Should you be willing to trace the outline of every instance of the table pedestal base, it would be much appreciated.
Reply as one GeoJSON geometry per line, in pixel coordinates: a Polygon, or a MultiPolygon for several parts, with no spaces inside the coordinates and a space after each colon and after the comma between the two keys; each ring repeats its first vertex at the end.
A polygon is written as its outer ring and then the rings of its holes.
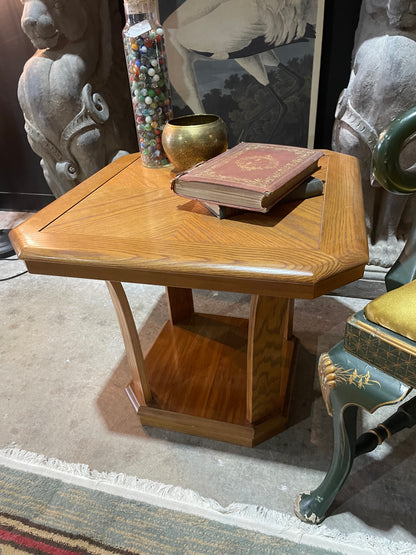
{"type": "Polygon", "coordinates": [[[133,379],[126,390],[143,424],[251,447],[282,431],[287,425],[289,398],[292,372],[291,367],[295,341],[291,334],[293,303],[287,299],[253,296],[249,320],[218,315],[194,313],[191,289],[167,288],[170,312],[170,319],[164,327],[144,360],[132,315],[121,284],[112,282],[108,286],[119,318],[133,379]]]}

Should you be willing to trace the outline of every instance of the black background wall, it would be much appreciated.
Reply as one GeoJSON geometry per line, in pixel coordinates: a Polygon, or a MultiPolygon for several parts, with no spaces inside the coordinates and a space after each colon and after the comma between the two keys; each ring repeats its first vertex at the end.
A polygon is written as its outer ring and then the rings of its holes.
{"type": "Polygon", "coordinates": [[[355,30],[358,24],[361,0],[349,0],[345,2],[341,0],[326,0],[325,4],[324,27],[321,63],[320,79],[315,136],[315,148],[331,148],[331,137],[335,110],[340,92],[348,83],[351,65],[351,58],[354,42],[355,30]]]}
{"type": "MultiPolygon", "coordinates": [[[[24,129],[24,123],[16,93],[18,80],[26,60],[34,54],[34,48],[21,30],[20,25],[22,6],[20,0],[0,0],[0,74],[2,78],[2,86],[0,90],[0,210],[38,210],[52,201],[53,197],[44,179],[39,163],[40,159],[29,147],[24,129]]],[[[321,148],[330,148],[334,113],[339,94],[348,82],[355,31],[359,15],[361,0],[326,0],[325,5],[324,31],[315,140],[315,146],[321,148]]],[[[119,0],[122,12],[123,1],[119,0]]]]}
{"type": "Polygon", "coordinates": [[[2,83],[0,89],[0,209],[27,210],[36,210],[51,202],[54,198],[47,185],[39,164],[40,158],[34,154],[28,144],[26,134],[24,130],[24,119],[17,98],[17,84],[26,60],[32,56],[35,50],[33,46],[20,27],[20,20],[23,8],[21,0],[0,0],[0,74],[2,83]]]}

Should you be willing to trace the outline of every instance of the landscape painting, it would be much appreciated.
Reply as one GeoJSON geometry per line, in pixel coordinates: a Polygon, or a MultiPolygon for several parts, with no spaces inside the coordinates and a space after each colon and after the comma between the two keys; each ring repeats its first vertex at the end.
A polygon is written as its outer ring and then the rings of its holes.
{"type": "Polygon", "coordinates": [[[169,76],[172,87],[174,116],[196,113],[211,113],[220,115],[227,125],[230,147],[242,141],[281,144],[313,147],[323,21],[324,0],[159,0],[160,19],[165,32],[169,76]]]}

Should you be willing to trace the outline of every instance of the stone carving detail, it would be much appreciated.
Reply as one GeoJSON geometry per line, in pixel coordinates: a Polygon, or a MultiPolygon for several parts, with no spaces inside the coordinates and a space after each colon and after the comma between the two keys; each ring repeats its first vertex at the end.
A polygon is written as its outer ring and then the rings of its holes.
{"type": "MultiPolygon", "coordinates": [[[[368,237],[370,250],[370,264],[388,268],[394,263],[403,247],[415,214],[416,195],[395,195],[384,190],[374,180],[371,173],[371,154],[380,133],[399,114],[416,104],[416,2],[408,0],[363,0],[358,27],[356,33],[352,69],[348,86],[341,94],[336,112],[332,146],[334,150],[357,156],[360,160],[368,237]]],[[[416,162],[416,141],[412,141],[403,151],[401,163],[406,169],[416,162]]]]}
{"type": "Polygon", "coordinates": [[[24,31],[38,50],[26,63],[19,81],[18,98],[25,117],[25,127],[31,147],[41,158],[41,165],[47,182],[54,195],[58,197],[121,155],[137,150],[132,111],[121,39],[121,22],[117,0],[23,0],[24,6],[21,23],[24,31]]]}

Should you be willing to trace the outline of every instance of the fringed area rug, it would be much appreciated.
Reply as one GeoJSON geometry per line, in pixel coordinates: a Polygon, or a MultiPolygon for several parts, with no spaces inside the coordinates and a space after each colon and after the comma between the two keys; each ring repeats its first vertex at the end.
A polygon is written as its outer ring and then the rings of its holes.
{"type": "Polygon", "coordinates": [[[290,541],[235,527],[204,518],[99,491],[112,485],[114,489],[137,481],[131,478],[91,473],[82,465],[70,467],[58,461],[48,461],[42,473],[51,475],[54,466],[56,478],[37,473],[34,466],[32,472],[4,465],[0,466],[0,553],[52,553],[57,555],[89,553],[94,554],[119,553],[162,554],[179,553],[183,554],[222,553],[239,554],[252,553],[323,554],[329,552],[322,549],[305,547],[290,541]],[[71,482],[83,483],[87,487],[82,487],[71,482]],[[73,471],[65,474],[65,468],[73,471]],[[86,483],[90,477],[91,484],[86,483]]]}
{"type": "MultiPolygon", "coordinates": [[[[0,553],[4,555],[24,553],[52,554],[56,555],[126,553],[146,555],[191,554],[254,554],[319,555],[339,553],[387,553],[391,555],[397,551],[375,544],[367,551],[370,538],[344,538],[331,535],[323,526],[315,527],[299,522],[296,518],[252,506],[234,504],[224,508],[212,500],[202,498],[196,492],[123,475],[99,473],[81,464],[71,464],[15,449],[7,449],[0,451],[0,553]]],[[[409,544],[396,545],[399,554],[415,553],[409,544]]]]}

